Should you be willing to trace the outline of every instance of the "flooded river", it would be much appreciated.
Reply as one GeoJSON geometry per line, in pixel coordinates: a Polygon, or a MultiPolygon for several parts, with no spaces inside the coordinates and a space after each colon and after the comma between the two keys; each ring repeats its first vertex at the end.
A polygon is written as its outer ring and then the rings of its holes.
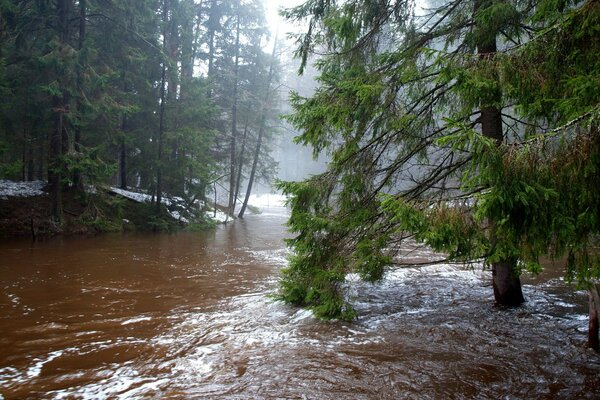
{"type": "Polygon", "coordinates": [[[351,282],[351,295],[360,317],[353,323],[315,321],[311,314],[271,300],[268,296],[276,289],[278,270],[285,265],[285,209],[275,207],[210,232],[151,235],[138,234],[49,240],[44,242],[14,241],[0,243],[0,399],[117,398],[194,398],[251,399],[258,398],[335,399],[555,398],[600,398],[600,358],[585,348],[587,321],[587,296],[566,287],[556,273],[529,281],[523,288],[528,301],[524,307],[508,311],[494,307],[489,273],[445,265],[394,271],[379,285],[351,282]]]}

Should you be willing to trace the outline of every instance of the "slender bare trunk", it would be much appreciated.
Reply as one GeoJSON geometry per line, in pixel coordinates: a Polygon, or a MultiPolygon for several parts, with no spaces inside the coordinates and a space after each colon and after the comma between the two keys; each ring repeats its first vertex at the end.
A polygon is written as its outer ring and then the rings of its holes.
{"type": "Polygon", "coordinates": [[[232,109],[231,135],[230,144],[230,184],[229,191],[228,214],[233,215],[235,211],[236,199],[235,194],[236,190],[235,186],[236,180],[236,159],[237,123],[237,94],[239,74],[240,27],[239,16],[239,9],[238,11],[236,25],[236,39],[235,46],[236,50],[234,68],[234,73],[232,109]]]}
{"type": "MultiPolygon", "coordinates": [[[[81,144],[81,127],[83,108],[83,101],[81,100],[83,95],[83,67],[85,59],[83,52],[86,33],[86,14],[87,0],[79,0],[79,25],[78,48],[77,77],[77,97],[76,106],[79,122],[75,127],[74,149],[79,155],[82,151],[81,144]]],[[[80,169],[75,169],[73,172],[73,181],[75,188],[82,190],[83,188],[82,175],[80,169]]]]}
{"type": "Polygon", "coordinates": [[[163,139],[165,114],[167,66],[168,58],[166,53],[167,49],[168,19],[168,0],[163,0],[163,59],[161,75],[160,100],[159,119],[159,126],[157,140],[156,175],[156,203],[157,211],[160,211],[162,199],[162,165],[163,139]]]}
{"type": "Polygon", "coordinates": [[[271,96],[270,89],[274,73],[277,43],[277,35],[276,33],[272,52],[266,89],[264,99],[262,103],[261,115],[259,125],[259,129],[256,147],[254,152],[254,156],[245,197],[242,206],[238,215],[239,218],[243,218],[251,194],[254,181],[261,149],[263,136],[266,126],[266,115],[270,108],[270,102],[271,96]]]}

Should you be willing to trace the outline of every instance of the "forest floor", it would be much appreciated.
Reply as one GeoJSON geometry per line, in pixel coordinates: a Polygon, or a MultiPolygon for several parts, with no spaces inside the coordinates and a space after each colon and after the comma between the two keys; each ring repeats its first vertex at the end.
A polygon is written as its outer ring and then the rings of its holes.
{"type": "Polygon", "coordinates": [[[36,237],[60,235],[93,235],[104,232],[127,231],[164,231],[181,229],[187,226],[196,229],[206,229],[218,222],[204,216],[191,222],[174,211],[169,212],[166,208],[158,215],[149,201],[145,201],[127,193],[116,193],[112,189],[100,189],[85,193],[70,188],[63,192],[63,220],[60,224],[51,214],[52,202],[49,193],[44,191],[45,182],[22,182],[0,181],[0,237],[36,237]]]}

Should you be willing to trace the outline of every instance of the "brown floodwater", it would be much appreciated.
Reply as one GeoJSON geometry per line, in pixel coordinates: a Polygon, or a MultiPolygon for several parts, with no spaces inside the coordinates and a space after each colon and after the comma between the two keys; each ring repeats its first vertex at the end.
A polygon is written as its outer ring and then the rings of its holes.
{"type": "MultiPolygon", "coordinates": [[[[494,306],[489,272],[447,265],[395,270],[380,284],[364,284],[349,276],[348,291],[360,317],[353,323],[317,321],[310,313],[274,301],[268,296],[276,290],[278,271],[286,264],[285,229],[286,209],[272,208],[261,214],[202,233],[108,235],[94,238],[61,238],[33,243],[21,240],[0,242],[0,398],[89,399],[183,398],[414,399],[479,398],[600,398],[600,357],[585,347],[587,323],[587,295],[566,285],[555,272],[527,281],[523,288],[528,301],[522,308],[506,310],[494,306]]],[[[416,249],[411,255],[422,259],[432,256],[425,251],[416,249]]]]}

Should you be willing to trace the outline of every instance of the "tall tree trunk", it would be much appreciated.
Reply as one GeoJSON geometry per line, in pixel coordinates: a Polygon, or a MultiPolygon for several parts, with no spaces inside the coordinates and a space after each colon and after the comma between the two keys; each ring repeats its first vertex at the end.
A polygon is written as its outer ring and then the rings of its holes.
{"type": "Polygon", "coordinates": [[[207,76],[209,80],[209,87],[207,95],[209,99],[212,98],[212,80],[214,77],[214,69],[215,47],[215,36],[218,24],[220,19],[218,10],[217,5],[217,0],[211,0],[211,3],[207,25],[208,33],[208,67],[207,76]]]}
{"type": "Polygon", "coordinates": [[[122,138],[120,143],[119,168],[119,182],[120,188],[126,190],[128,186],[127,177],[127,146],[124,138],[122,138]]]}
{"type": "Polygon", "coordinates": [[[27,154],[27,142],[28,144],[26,128],[23,128],[22,147],[22,153],[21,158],[22,156],[21,165],[21,181],[25,181],[26,179],[27,154]]]}
{"type": "Polygon", "coordinates": [[[28,142],[28,146],[27,165],[27,181],[33,181],[34,179],[34,167],[35,169],[34,162],[33,142],[31,138],[28,142]]]}
{"type": "Polygon", "coordinates": [[[247,136],[249,121],[248,117],[245,122],[244,131],[242,137],[242,143],[238,159],[238,165],[235,190],[235,194],[234,196],[237,201],[239,193],[241,184],[241,180],[244,163],[245,151],[247,139],[247,136]]]}
{"type": "Polygon", "coordinates": [[[259,129],[256,147],[254,152],[254,156],[245,197],[242,206],[238,215],[239,218],[243,218],[251,194],[254,181],[261,149],[266,122],[266,115],[270,107],[270,102],[271,96],[270,89],[273,77],[276,57],[276,50],[278,37],[276,33],[271,58],[271,64],[270,64],[266,90],[262,105],[261,115],[259,125],[259,129]]]}
{"type": "MultiPolygon", "coordinates": [[[[86,14],[87,0],[79,0],[79,24],[78,47],[77,78],[76,76],[77,94],[76,106],[78,115],[78,123],[75,127],[74,150],[80,158],[82,149],[81,144],[81,130],[83,107],[83,103],[82,99],[83,95],[83,68],[85,61],[85,57],[83,52],[86,33],[86,14]]],[[[73,171],[73,183],[76,189],[83,190],[83,184],[81,172],[78,168],[73,171]]]]}
{"type": "MultiPolygon", "coordinates": [[[[65,143],[63,139],[65,134],[65,116],[67,105],[66,85],[64,76],[58,76],[59,88],[62,93],[59,95],[54,95],[52,99],[52,107],[54,114],[54,128],[51,134],[50,141],[49,169],[48,174],[48,182],[51,188],[52,200],[51,212],[53,217],[60,223],[62,223],[63,217],[62,190],[62,163],[61,159],[65,143]]],[[[69,23],[68,19],[71,0],[57,0],[57,6],[58,24],[57,28],[58,32],[60,51],[67,45],[69,36],[69,23]]]]}
{"type": "Polygon", "coordinates": [[[236,152],[237,130],[237,94],[239,74],[239,63],[240,41],[240,23],[239,8],[237,14],[235,51],[234,76],[232,100],[232,116],[231,129],[230,152],[230,182],[229,195],[228,210],[230,215],[233,215],[235,211],[236,199],[235,194],[236,190],[235,186],[236,180],[236,152]]]}
{"type": "Polygon", "coordinates": [[[167,51],[168,18],[168,0],[163,0],[163,55],[163,59],[161,75],[160,100],[159,119],[159,127],[157,139],[156,176],[156,203],[157,211],[159,212],[161,208],[162,196],[162,164],[163,142],[166,94],[167,62],[168,62],[167,51]]]}
{"type": "MultiPolygon", "coordinates": [[[[127,152],[128,152],[126,140],[126,135],[128,128],[127,118],[127,114],[123,113],[121,120],[121,135],[122,135],[119,147],[119,182],[120,188],[126,190],[128,186],[127,177],[127,152]]],[[[124,67],[124,71],[122,75],[123,79],[123,92],[128,94],[127,73],[127,67],[124,67]]]]}
{"type": "MultiPolygon", "coordinates": [[[[492,264],[493,288],[495,300],[497,304],[508,306],[516,306],[521,304],[525,301],[522,292],[520,278],[517,271],[516,259],[508,259],[493,263],[492,264]]],[[[504,139],[501,111],[498,107],[485,104],[481,107],[480,114],[481,131],[483,136],[493,139],[499,147],[502,143],[504,139]]],[[[497,50],[496,40],[494,36],[494,39],[487,43],[482,42],[478,43],[477,50],[480,59],[484,60],[494,55],[497,50]]],[[[496,242],[495,224],[491,223],[490,232],[492,245],[495,246],[496,242]]],[[[474,11],[476,14],[482,5],[480,0],[475,0],[474,11]]]]}

